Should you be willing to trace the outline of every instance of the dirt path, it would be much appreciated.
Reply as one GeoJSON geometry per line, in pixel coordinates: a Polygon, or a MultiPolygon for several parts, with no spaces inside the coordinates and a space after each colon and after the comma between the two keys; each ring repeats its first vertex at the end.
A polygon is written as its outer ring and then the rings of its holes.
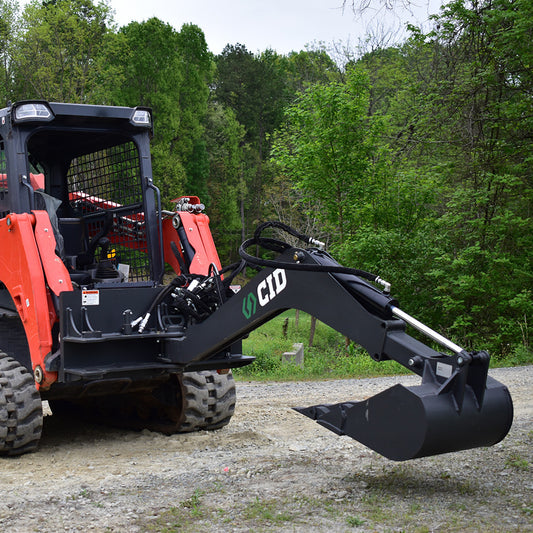
{"type": "Polygon", "coordinates": [[[515,420],[509,436],[497,446],[401,463],[390,462],[350,439],[337,436],[291,410],[289,407],[361,399],[399,381],[415,383],[407,378],[273,384],[237,383],[237,411],[229,426],[216,432],[205,432],[167,437],[146,431],[139,433],[74,422],[52,416],[46,417],[44,433],[39,452],[17,458],[0,458],[0,529],[4,532],[110,531],[119,532],[170,531],[431,531],[533,531],[533,367],[495,370],[490,374],[509,386],[515,404],[515,420]]]}

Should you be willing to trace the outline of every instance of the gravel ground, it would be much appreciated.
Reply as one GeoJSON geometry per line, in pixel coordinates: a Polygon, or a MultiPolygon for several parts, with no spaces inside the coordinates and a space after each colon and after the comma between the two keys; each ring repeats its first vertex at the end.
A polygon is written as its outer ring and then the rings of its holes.
{"type": "Polygon", "coordinates": [[[289,408],[295,406],[363,399],[398,382],[409,384],[418,382],[408,377],[297,383],[237,383],[238,408],[230,424],[222,430],[166,437],[152,432],[132,432],[47,416],[41,446],[36,453],[16,458],[0,458],[0,530],[7,533],[18,532],[96,531],[101,532],[196,531],[401,531],[412,532],[486,531],[533,532],[533,367],[492,370],[491,375],[509,386],[515,407],[515,420],[509,436],[496,446],[400,463],[389,461],[347,437],[338,437],[289,408]]]}

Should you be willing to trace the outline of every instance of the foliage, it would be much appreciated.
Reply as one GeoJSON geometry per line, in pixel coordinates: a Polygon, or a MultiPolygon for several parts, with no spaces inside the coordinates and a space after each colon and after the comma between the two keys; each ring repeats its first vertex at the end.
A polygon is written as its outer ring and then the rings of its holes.
{"type": "Polygon", "coordinates": [[[184,24],[177,36],[177,53],[181,66],[182,75],[178,88],[177,103],[181,112],[179,134],[173,141],[174,147],[179,153],[185,167],[187,178],[185,184],[186,194],[193,194],[201,197],[207,206],[209,202],[207,185],[209,170],[209,164],[204,131],[204,122],[208,109],[209,87],[213,78],[215,66],[207,47],[204,34],[200,28],[192,24],[184,24]]]}
{"type": "Polygon", "coordinates": [[[174,146],[174,141],[181,124],[181,111],[175,96],[176,87],[180,86],[183,74],[180,65],[180,58],[177,52],[178,34],[172,27],[156,18],[143,22],[133,22],[119,30],[125,41],[127,56],[123,64],[125,83],[116,89],[114,99],[117,104],[131,106],[143,105],[152,108],[155,120],[153,146],[152,153],[155,183],[162,189],[163,207],[169,208],[169,200],[179,196],[186,178],[183,160],[174,146]]]}
{"type": "Polygon", "coordinates": [[[204,121],[207,113],[208,87],[213,75],[213,64],[202,31],[195,25],[185,24],[179,33],[169,25],[155,18],[141,23],[133,22],[120,30],[125,39],[128,52],[127,61],[123,61],[126,83],[116,91],[116,101],[123,105],[144,105],[152,108],[156,122],[153,145],[154,174],[156,183],[162,190],[163,206],[170,208],[169,201],[184,194],[185,190],[192,194],[200,195],[207,202],[207,181],[209,166],[204,135],[204,121]]]}
{"type": "Polygon", "coordinates": [[[244,187],[242,183],[241,172],[243,161],[241,146],[245,134],[243,126],[236,120],[234,112],[220,104],[211,102],[209,106],[205,124],[206,136],[206,149],[209,156],[209,167],[208,194],[211,201],[209,213],[213,235],[217,245],[219,255],[223,264],[228,264],[237,260],[236,251],[241,241],[241,222],[239,209],[244,187]]]}
{"type": "Polygon", "coordinates": [[[436,253],[429,273],[436,288],[435,300],[443,307],[443,320],[452,333],[468,347],[473,347],[481,336],[497,355],[509,353],[521,342],[527,342],[531,332],[531,299],[524,296],[531,286],[533,247],[531,209],[533,194],[529,164],[533,125],[531,116],[524,112],[532,90],[531,50],[522,43],[531,37],[531,25],[523,22],[533,18],[531,3],[502,1],[469,3],[460,0],[448,3],[439,19],[437,29],[426,36],[414,31],[410,52],[423,50],[425,81],[419,102],[421,108],[412,125],[410,165],[433,166],[438,177],[436,183],[440,196],[434,223],[436,253]]]}
{"type": "Polygon", "coordinates": [[[378,186],[380,175],[380,149],[376,141],[381,124],[368,115],[368,80],[364,73],[358,70],[348,72],[345,83],[336,82],[314,85],[301,94],[294,103],[287,108],[285,123],[276,136],[272,152],[274,159],[306,198],[312,198],[322,205],[323,209],[319,215],[330,231],[338,230],[338,237],[341,243],[355,231],[360,221],[361,212],[378,186]]]}
{"type": "Polygon", "coordinates": [[[355,63],[355,71],[348,70],[345,82],[312,85],[286,112],[287,122],[277,135],[272,157],[281,164],[281,172],[310,200],[324,207],[320,212],[333,237],[332,248],[345,263],[371,270],[390,280],[403,305],[468,348],[486,346],[498,357],[512,355],[522,345],[528,354],[531,325],[532,230],[531,217],[532,188],[530,167],[531,129],[531,48],[522,44],[531,39],[532,3],[503,0],[468,2],[459,0],[448,3],[436,21],[435,29],[427,35],[412,27],[412,38],[400,47],[374,50],[355,63]],[[353,74],[364,68],[372,84],[360,82],[355,92],[353,74]]]}
{"type": "Polygon", "coordinates": [[[17,13],[19,8],[18,3],[14,0],[7,0],[0,3],[0,94],[5,95],[7,100],[16,98],[13,91],[13,85],[12,80],[15,70],[13,62],[15,52],[17,47],[16,40],[20,30],[20,22],[17,13]]]}
{"type": "Polygon", "coordinates": [[[284,86],[282,74],[277,67],[278,57],[276,53],[270,50],[265,51],[261,56],[256,56],[243,45],[227,45],[217,59],[217,74],[214,95],[217,101],[233,109],[237,119],[245,128],[247,141],[256,144],[261,153],[265,151],[266,134],[273,131],[280,121],[283,113],[283,103],[284,86]]]}
{"type": "MultiPolygon", "coordinates": [[[[375,272],[391,282],[403,308],[468,348],[489,348],[500,361],[524,364],[532,361],[533,308],[532,291],[533,254],[531,146],[533,137],[531,98],[533,91],[533,3],[529,0],[452,0],[445,4],[428,33],[411,26],[409,39],[396,46],[377,45],[342,67],[321,47],[281,55],[270,49],[254,54],[241,44],[228,44],[216,58],[209,51],[201,28],[187,23],[179,30],[155,18],[117,28],[108,2],[88,0],[33,0],[21,10],[15,0],[0,0],[0,95],[5,102],[34,98],[85,103],[152,107],[155,121],[152,155],[154,178],[161,190],[164,209],[177,196],[196,193],[207,206],[223,263],[235,260],[238,243],[251,234],[256,224],[272,216],[328,242],[329,249],[343,263],[375,272]]],[[[347,8],[363,4],[345,2],[347,8]]]]}
{"type": "Polygon", "coordinates": [[[281,68],[286,70],[287,83],[292,93],[296,94],[318,83],[325,84],[339,79],[339,68],[326,51],[322,49],[316,50],[308,50],[296,52],[291,52],[287,57],[285,62],[281,63],[281,68]]]}
{"type": "Polygon", "coordinates": [[[217,102],[234,111],[237,121],[244,126],[246,147],[243,152],[242,181],[245,188],[245,194],[241,194],[242,225],[245,233],[250,234],[257,223],[261,221],[264,186],[272,177],[268,162],[270,145],[269,138],[281,121],[285,99],[285,85],[284,72],[280,67],[280,58],[274,51],[267,50],[257,57],[240,44],[226,46],[220,55],[216,58],[217,71],[213,96],[217,102]]]}
{"type": "Polygon", "coordinates": [[[112,27],[111,11],[108,5],[103,2],[95,4],[90,0],[59,0],[41,3],[35,0],[25,8],[22,18],[22,28],[16,39],[16,46],[12,51],[14,87],[13,92],[16,98],[46,98],[52,100],[87,103],[93,101],[97,95],[101,95],[101,83],[110,83],[110,79],[106,75],[105,50],[112,27]]]}

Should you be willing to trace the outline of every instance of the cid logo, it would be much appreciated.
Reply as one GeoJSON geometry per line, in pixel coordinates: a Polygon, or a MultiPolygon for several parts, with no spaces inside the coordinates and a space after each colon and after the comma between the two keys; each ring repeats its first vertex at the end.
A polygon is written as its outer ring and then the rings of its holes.
{"type": "Polygon", "coordinates": [[[271,301],[285,289],[287,285],[287,281],[286,274],[284,269],[276,269],[262,281],[259,284],[257,288],[257,295],[252,292],[250,293],[244,298],[242,306],[242,312],[245,318],[248,319],[252,317],[257,311],[257,302],[262,308],[271,301]]]}

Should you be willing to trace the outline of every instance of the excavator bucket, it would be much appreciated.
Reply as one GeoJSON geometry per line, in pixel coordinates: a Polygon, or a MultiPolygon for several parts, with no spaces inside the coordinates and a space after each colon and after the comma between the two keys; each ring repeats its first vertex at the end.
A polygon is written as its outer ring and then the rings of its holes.
{"type": "Polygon", "coordinates": [[[347,435],[391,460],[400,461],[495,444],[504,438],[512,425],[513,409],[511,398],[507,387],[487,376],[486,387],[482,394],[476,394],[475,388],[466,385],[461,399],[456,389],[440,385],[436,382],[427,382],[417,386],[396,385],[363,401],[342,403],[331,405],[319,405],[295,410],[309,417],[339,435],[347,435]]]}

